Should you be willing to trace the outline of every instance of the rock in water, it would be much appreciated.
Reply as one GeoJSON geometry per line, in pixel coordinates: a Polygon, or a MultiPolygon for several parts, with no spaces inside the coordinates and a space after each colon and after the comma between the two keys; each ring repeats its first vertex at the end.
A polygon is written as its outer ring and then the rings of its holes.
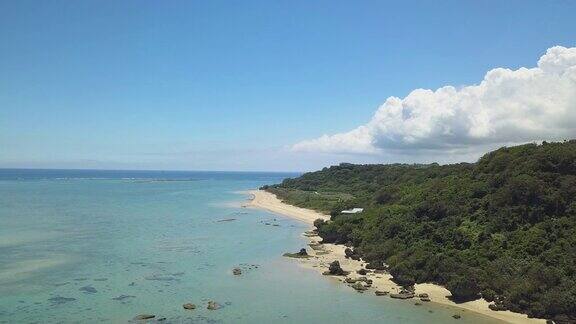
{"type": "Polygon", "coordinates": [[[151,319],[155,318],[155,315],[151,314],[140,314],[142,315],[138,315],[133,318],[135,320],[144,320],[151,319]]]}
{"type": "Polygon", "coordinates": [[[93,288],[95,287],[89,286],[86,286],[79,288],[79,290],[85,293],[90,293],[88,294],[97,293],[97,289],[93,288]]]}
{"type": "Polygon", "coordinates": [[[300,252],[292,253],[285,253],[282,255],[286,257],[299,258],[307,258],[311,257],[307,252],[305,248],[302,248],[298,251],[300,252]]]}
{"type": "Polygon", "coordinates": [[[387,291],[382,291],[376,290],[375,293],[376,296],[383,296],[388,295],[389,292],[387,291]]]}
{"type": "Polygon", "coordinates": [[[209,301],[207,307],[208,310],[216,310],[222,307],[217,303],[214,301],[209,301]]]}
{"type": "Polygon", "coordinates": [[[53,305],[65,304],[63,303],[71,302],[77,300],[74,298],[69,298],[60,296],[56,296],[48,299],[53,305]]]}
{"type": "Polygon", "coordinates": [[[187,310],[191,310],[196,309],[196,305],[191,303],[187,303],[183,305],[183,308],[187,310]]]}
{"type": "Polygon", "coordinates": [[[459,319],[462,317],[460,315],[456,314],[455,314],[451,316],[455,319],[459,319]]]}
{"type": "Polygon", "coordinates": [[[130,295],[120,295],[116,297],[111,298],[113,299],[111,300],[122,301],[126,299],[133,298],[137,297],[136,296],[130,295]]]}
{"type": "Polygon", "coordinates": [[[391,299],[392,298],[399,299],[409,299],[414,297],[415,295],[413,293],[403,292],[402,293],[396,294],[390,294],[391,299]]]}
{"type": "Polygon", "coordinates": [[[233,271],[232,271],[234,275],[240,275],[242,274],[242,270],[239,268],[234,268],[233,271]]]}
{"type": "Polygon", "coordinates": [[[357,282],[359,280],[349,277],[348,277],[344,280],[346,283],[350,283],[352,284],[357,282]]]}
{"type": "Polygon", "coordinates": [[[234,218],[227,218],[229,219],[225,219],[217,220],[217,222],[229,222],[237,220],[234,218]]]}
{"type": "Polygon", "coordinates": [[[360,292],[364,291],[368,289],[365,285],[358,281],[359,282],[357,282],[350,286],[357,291],[360,292]]]}

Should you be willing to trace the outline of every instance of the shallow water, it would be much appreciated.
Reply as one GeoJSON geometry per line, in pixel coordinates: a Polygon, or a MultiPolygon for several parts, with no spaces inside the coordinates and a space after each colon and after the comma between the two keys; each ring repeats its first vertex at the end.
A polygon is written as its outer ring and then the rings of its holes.
{"type": "Polygon", "coordinates": [[[297,250],[307,243],[300,234],[307,228],[298,222],[265,211],[241,208],[241,204],[247,197],[241,191],[276,182],[295,174],[260,173],[168,172],[0,170],[0,322],[12,323],[43,322],[127,322],[136,315],[148,313],[167,318],[165,322],[222,323],[349,323],[353,321],[368,323],[453,323],[452,314],[463,314],[458,323],[494,323],[484,317],[432,304],[417,306],[410,302],[358,293],[347,287],[300,267],[294,261],[280,257],[283,252],[297,250]],[[224,307],[214,311],[206,310],[208,300],[214,300],[224,307]],[[182,303],[196,303],[198,308],[192,311],[183,310],[182,303]],[[235,267],[243,268],[242,276],[234,276],[230,270],[235,267]]]}

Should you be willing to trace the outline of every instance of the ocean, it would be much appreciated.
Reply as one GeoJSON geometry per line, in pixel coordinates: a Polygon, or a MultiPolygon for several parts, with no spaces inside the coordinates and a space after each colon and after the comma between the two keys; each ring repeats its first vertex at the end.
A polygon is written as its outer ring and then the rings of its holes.
{"type": "Polygon", "coordinates": [[[497,322],[468,312],[428,303],[417,307],[413,301],[400,301],[368,294],[360,294],[343,284],[321,276],[315,271],[300,267],[294,260],[281,257],[283,253],[297,251],[308,243],[300,234],[308,228],[304,224],[271,212],[241,207],[248,197],[245,191],[298,175],[286,173],[55,170],[26,170],[0,169],[0,323],[92,323],[101,322],[126,323],[139,314],[153,314],[164,323],[350,323],[356,321],[366,323],[493,323],[497,322]],[[206,310],[207,301],[215,301],[222,307],[217,310],[206,310]],[[196,303],[196,310],[183,310],[184,303],[196,303]],[[243,271],[237,277],[231,270],[237,267],[243,271]],[[462,319],[456,320],[450,316],[461,313],[462,319]]]}

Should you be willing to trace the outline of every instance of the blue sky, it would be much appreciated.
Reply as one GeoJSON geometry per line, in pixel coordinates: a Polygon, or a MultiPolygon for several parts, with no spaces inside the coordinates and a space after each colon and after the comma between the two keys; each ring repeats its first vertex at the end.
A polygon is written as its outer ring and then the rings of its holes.
{"type": "Polygon", "coordinates": [[[388,152],[336,152],[322,149],[294,150],[292,145],[328,134],[344,133],[370,121],[377,109],[391,96],[403,98],[416,88],[435,89],[447,85],[459,86],[479,84],[488,70],[498,67],[513,69],[536,66],[538,59],[552,46],[574,47],[576,42],[576,2],[570,1],[330,1],[39,1],[0,1],[0,167],[227,170],[311,170],[342,161],[361,162],[419,162],[422,155],[388,152]]]}

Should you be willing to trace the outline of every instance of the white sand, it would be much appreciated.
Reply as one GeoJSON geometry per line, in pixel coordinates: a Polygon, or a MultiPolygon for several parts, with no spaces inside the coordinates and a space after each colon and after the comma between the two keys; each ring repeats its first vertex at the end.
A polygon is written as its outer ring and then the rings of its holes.
{"type": "Polygon", "coordinates": [[[273,194],[262,190],[254,190],[247,192],[253,197],[249,203],[248,206],[264,209],[290,217],[306,223],[312,225],[315,220],[319,218],[329,220],[329,216],[320,213],[315,211],[290,205],[284,203],[273,194]]]}
{"type": "MultiPolygon", "coordinates": [[[[509,323],[546,323],[541,319],[529,319],[527,315],[505,311],[493,311],[488,308],[489,303],[483,299],[462,303],[455,303],[448,298],[451,294],[446,288],[433,284],[416,284],[415,289],[416,294],[427,293],[432,301],[431,302],[474,312],[509,323]]],[[[285,204],[273,194],[259,190],[249,191],[252,200],[245,206],[265,209],[306,223],[312,226],[314,220],[319,218],[328,220],[329,216],[314,211],[285,204]]],[[[314,269],[321,273],[327,270],[329,263],[335,260],[339,261],[342,268],[346,271],[350,271],[350,277],[360,277],[355,271],[364,267],[364,262],[345,258],[343,245],[323,244],[321,252],[307,247],[308,253],[313,257],[305,259],[293,259],[305,267],[314,269]]],[[[387,274],[381,274],[369,273],[366,277],[373,280],[373,285],[366,293],[371,293],[376,290],[387,291],[394,293],[399,291],[400,287],[390,280],[391,276],[387,274]]],[[[309,236],[310,242],[316,243],[322,240],[319,236],[309,236]]],[[[391,298],[386,296],[375,296],[375,298],[391,298]]],[[[343,281],[344,277],[331,277],[343,281]]],[[[419,299],[411,299],[412,303],[419,299]]]]}

